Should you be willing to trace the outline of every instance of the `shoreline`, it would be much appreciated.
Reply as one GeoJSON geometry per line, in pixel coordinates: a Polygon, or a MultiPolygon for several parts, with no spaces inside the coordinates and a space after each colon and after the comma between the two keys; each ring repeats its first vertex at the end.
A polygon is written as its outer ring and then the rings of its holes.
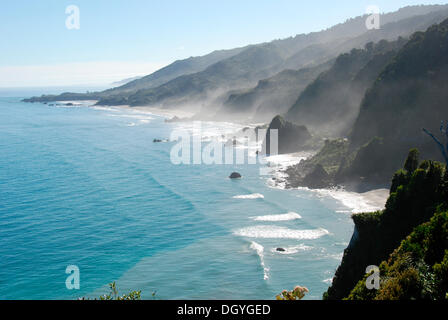
{"type": "MultiPolygon", "coordinates": [[[[350,188],[350,186],[342,186],[318,189],[311,189],[307,187],[299,187],[295,188],[287,187],[290,178],[286,171],[289,168],[312,156],[316,151],[304,151],[267,157],[266,160],[269,167],[273,167],[271,177],[266,183],[271,187],[287,190],[306,190],[314,193],[322,197],[330,197],[338,201],[343,205],[348,208],[347,212],[354,214],[365,212],[371,212],[384,209],[387,200],[389,196],[389,189],[382,186],[367,185],[360,188],[350,188]]],[[[169,119],[176,117],[181,118],[190,118],[194,113],[180,110],[168,110],[156,107],[140,106],[132,107],[128,105],[122,105],[118,106],[101,106],[104,107],[115,108],[123,110],[140,112],[163,117],[169,119]]],[[[95,101],[77,101],[78,104],[91,103],[95,101]]],[[[96,107],[92,105],[89,107],[96,107]]]]}
{"type": "Polygon", "coordinates": [[[275,165],[272,171],[272,177],[267,181],[271,187],[286,190],[305,190],[318,195],[318,197],[330,197],[338,201],[344,206],[348,208],[347,212],[354,214],[366,212],[371,212],[383,210],[390,194],[390,190],[386,186],[372,185],[363,185],[362,187],[352,188],[349,186],[337,186],[333,187],[312,189],[307,187],[301,186],[294,188],[288,186],[290,178],[286,171],[289,168],[312,156],[313,152],[299,152],[275,156],[277,161],[272,161],[275,165]]]}

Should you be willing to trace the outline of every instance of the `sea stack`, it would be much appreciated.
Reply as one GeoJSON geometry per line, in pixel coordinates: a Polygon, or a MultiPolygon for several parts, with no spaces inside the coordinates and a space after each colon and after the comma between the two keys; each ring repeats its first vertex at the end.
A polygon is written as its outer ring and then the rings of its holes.
{"type": "Polygon", "coordinates": [[[303,147],[312,137],[310,133],[306,127],[302,125],[298,125],[285,120],[282,116],[277,116],[271,121],[265,138],[266,142],[264,153],[269,155],[271,152],[270,142],[271,142],[270,136],[271,130],[277,130],[278,136],[278,154],[283,154],[292,153],[300,151],[303,147]]]}

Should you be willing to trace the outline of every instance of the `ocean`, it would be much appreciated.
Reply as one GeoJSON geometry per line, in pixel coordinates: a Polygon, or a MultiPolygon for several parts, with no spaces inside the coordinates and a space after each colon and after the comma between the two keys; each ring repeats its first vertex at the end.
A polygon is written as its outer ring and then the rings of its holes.
{"type": "MultiPolygon", "coordinates": [[[[81,297],[97,297],[108,292],[108,283],[115,281],[121,293],[131,290],[141,290],[144,299],[272,299],[284,289],[292,289],[297,285],[305,286],[311,291],[305,299],[320,299],[328,287],[353,232],[353,224],[349,215],[358,207],[365,205],[356,195],[337,191],[285,190],[271,185],[271,176],[260,175],[260,165],[177,165],[172,163],[170,153],[176,142],[153,143],[154,139],[169,139],[172,131],[190,124],[165,123],[165,117],[136,110],[120,108],[92,107],[86,104],[76,106],[54,106],[38,103],[21,103],[27,92],[0,92],[0,280],[0,299],[75,299],[81,297]],[[66,286],[66,267],[76,265],[80,272],[80,290],[69,290],[66,286]],[[227,177],[234,171],[240,172],[244,178],[232,181],[227,177]]],[[[226,123],[207,123],[203,126],[211,136],[214,129],[237,130],[242,126],[226,123]]]]}

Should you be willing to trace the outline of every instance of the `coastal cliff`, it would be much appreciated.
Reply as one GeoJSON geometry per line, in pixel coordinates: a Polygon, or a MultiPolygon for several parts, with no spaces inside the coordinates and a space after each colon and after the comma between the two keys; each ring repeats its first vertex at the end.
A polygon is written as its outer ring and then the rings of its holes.
{"type": "MultiPolygon", "coordinates": [[[[442,213],[448,209],[448,172],[443,164],[432,161],[424,161],[418,164],[418,152],[411,150],[404,168],[394,175],[390,194],[385,210],[371,213],[365,213],[352,215],[355,226],[353,235],[349,245],[345,250],[342,261],[335,274],[332,285],[324,295],[324,299],[337,300],[346,298],[355,299],[423,298],[425,290],[429,290],[429,284],[425,284],[424,274],[419,274],[426,270],[429,275],[435,277],[442,267],[446,268],[448,256],[445,252],[448,248],[448,213],[442,213]],[[388,274],[390,278],[385,278],[381,283],[381,290],[367,291],[365,284],[365,269],[371,265],[381,266],[382,272],[388,274]],[[399,260],[402,270],[407,270],[408,274],[397,273],[395,262],[399,260]],[[406,287],[405,281],[413,282],[413,288],[406,287]],[[394,284],[397,291],[391,295],[390,288],[394,284]],[[426,265],[420,268],[414,267],[423,261],[426,265]],[[432,235],[426,231],[437,228],[432,235]],[[425,239],[432,242],[429,249],[425,239]],[[443,264],[435,269],[435,264],[443,264]],[[435,222],[444,220],[442,224],[435,222]],[[418,292],[416,286],[420,288],[418,292]]],[[[441,282],[433,298],[438,298],[448,290],[447,282],[441,282]]]]}

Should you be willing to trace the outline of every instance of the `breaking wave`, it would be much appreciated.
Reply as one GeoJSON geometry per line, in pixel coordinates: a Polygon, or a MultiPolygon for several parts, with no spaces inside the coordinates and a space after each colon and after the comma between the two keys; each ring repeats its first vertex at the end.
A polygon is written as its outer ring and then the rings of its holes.
{"type": "Polygon", "coordinates": [[[261,194],[257,193],[253,194],[245,195],[239,195],[232,197],[235,199],[262,199],[265,197],[261,194]]]}
{"type": "Polygon", "coordinates": [[[243,228],[235,231],[234,234],[245,237],[254,238],[279,239],[317,239],[330,233],[327,230],[322,228],[311,230],[299,230],[291,229],[283,227],[275,226],[252,226],[250,227],[243,228]]]}
{"type": "Polygon", "coordinates": [[[258,221],[288,221],[300,219],[302,218],[298,213],[292,212],[291,212],[284,214],[270,215],[258,216],[253,218],[253,220],[258,221]]]}
{"type": "Polygon", "coordinates": [[[252,240],[250,248],[256,251],[256,252],[260,259],[260,263],[263,269],[264,275],[264,280],[268,280],[269,278],[269,269],[270,268],[266,267],[264,259],[264,247],[261,245],[253,241],[252,240]]]}

